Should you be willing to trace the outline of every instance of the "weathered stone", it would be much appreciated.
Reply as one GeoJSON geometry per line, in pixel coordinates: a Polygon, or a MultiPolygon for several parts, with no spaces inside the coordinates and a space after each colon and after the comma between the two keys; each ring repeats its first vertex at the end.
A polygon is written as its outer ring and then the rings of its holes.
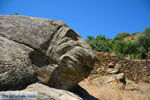
{"type": "Polygon", "coordinates": [[[107,71],[107,73],[112,74],[116,74],[120,71],[116,68],[108,68],[107,71]]]}
{"type": "Polygon", "coordinates": [[[33,84],[32,84],[28,86],[25,90],[17,91],[4,91],[0,92],[0,95],[1,93],[0,98],[2,100],[15,100],[13,99],[18,100],[83,100],[83,99],[76,95],[70,92],[65,90],[61,90],[53,88],[51,88],[47,86],[37,83],[33,84]],[[6,95],[2,97],[1,97],[1,95],[2,95],[6,95]]]}
{"type": "Polygon", "coordinates": [[[61,21],[54,21],[46,19],[37,18],[24,16],[14,15],[0,15],[0,90],[9,90],[22,89],[31,84],[31,83],[40,82],[49,86],[62,89],[69,89],[75,86],[79,82],[88,77],[93,67],[94,63],[94,56],[92,51],[90,47],[80,36],[61,21]]]}
{"type": "Polygon", "coordinates": [[[123,89],[125,87],[126,83],[125,77],[124,73],[120,73],[115,75],[109,76],[104,77],[105,80],[104,81],[105,84],[109,83],[110,84],[114,87],[117,88],[122,88],[123,89]]]}
{"type": "Polygon", "coordinates": [[[117,63],[115,64],[115,68],[121,69],[119,68],[121,68],[121,64],[117,63]]]}
{"type": "Polygon", "coordinates": [[[116,75],[115,74],[115,78],[118,80],[125,79],[125,74],[124,73],[120,73],[116,75]]]}
{"type": "Polygon", "coordinates": [[[114,68],[115,64],[114,62],[110,62],[108,65],[109,68],[114,68]]]}

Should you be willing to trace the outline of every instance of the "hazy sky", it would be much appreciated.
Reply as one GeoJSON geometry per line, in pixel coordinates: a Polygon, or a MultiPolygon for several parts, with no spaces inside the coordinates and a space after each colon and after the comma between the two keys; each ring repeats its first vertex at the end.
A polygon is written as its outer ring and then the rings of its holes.
{"type": "Polygon", "coordinates": [[[121,32],[128,32],[130,33],[139,32],[143,31],[145,27],[150,27],[150,0],[0,0],[0,14],[7,14],[18,13],[22,15],[38,17],[47,18],[55,20],[59,20],[63,21],[81,35],[85,39],[87,36],[92,35],[90,36],[104,35],[110,38],[112,38],[116,35],[121,32]]]}

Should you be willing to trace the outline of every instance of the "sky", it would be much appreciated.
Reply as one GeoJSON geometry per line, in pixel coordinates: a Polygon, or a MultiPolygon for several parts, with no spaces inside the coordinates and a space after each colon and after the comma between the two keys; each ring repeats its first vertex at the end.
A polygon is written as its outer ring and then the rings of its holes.
{"type": "Polygon", "coordinates": [[[142,32],[146,27],[150,27],[150,0],[0,0],[0,15],[8,15],[16,13],[18,13],[21,15],[37,17],[46,18],[56,20],[60,20],[64,22],[83,37],[85,40],[87,36],[92,36],[96,37],[98,35],[104,35],[109,38],[114,38],[118,33],[125,32],[133,33],[138,32],[142,32]]]}

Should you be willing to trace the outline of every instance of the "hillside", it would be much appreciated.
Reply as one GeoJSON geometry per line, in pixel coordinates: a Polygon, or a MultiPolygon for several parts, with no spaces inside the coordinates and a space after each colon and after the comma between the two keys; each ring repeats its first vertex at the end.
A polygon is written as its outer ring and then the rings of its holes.
{"type": "Polygon", "coordinates": [[[139,33],[134,33],[129,36],[123,39],[126,41],[132,41],[137,40],[139,36],[143,35],[143,32],[137,32],[139,33]]]}
{"type": "Polygon", "coordinates": [[[149,59],[150,45],[150,28],[145,28],[144,32],[135,33],[131,34],[127,32],[119,33],[113,38],[115,39],[111,39],[103,35],[97,35],[96,37],[88,36],[86,42],[90,45],[92,49],[98,52],[108,52],[112,53],[112,52],[116,54],[118,56],[123,58],[134,59],[149,59]]]}
{"type": "Polygon", "coordinates": [[[119,57],[115,56],[114,54],[102,52],[97,52],[96,55],[97,61],[94,67],[94,71],[93,69],[92,74],[106,75],[107,74],[106,72],[107,66],[111,63],[113,63],[115,65],[121,66],[120,68],[120,72],[125,73],[125,77],[128,79],[132,80],[133,81],[140,82],[138,81],[150,82],[150,61],[140,60],[136,60],[126,59],[119,57]]]}

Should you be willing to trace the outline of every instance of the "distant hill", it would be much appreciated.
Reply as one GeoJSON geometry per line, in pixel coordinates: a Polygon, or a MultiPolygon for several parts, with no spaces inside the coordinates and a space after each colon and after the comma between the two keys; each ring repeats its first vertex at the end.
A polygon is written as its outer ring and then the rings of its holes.
{"type": "Polygon", "coordinates": [[[129,36],[123,39],[126,41],[132,41],[137,40],[139,36],[143,35],[143,32],[139,32],[137,33],[133,33],[129,36]]]}

